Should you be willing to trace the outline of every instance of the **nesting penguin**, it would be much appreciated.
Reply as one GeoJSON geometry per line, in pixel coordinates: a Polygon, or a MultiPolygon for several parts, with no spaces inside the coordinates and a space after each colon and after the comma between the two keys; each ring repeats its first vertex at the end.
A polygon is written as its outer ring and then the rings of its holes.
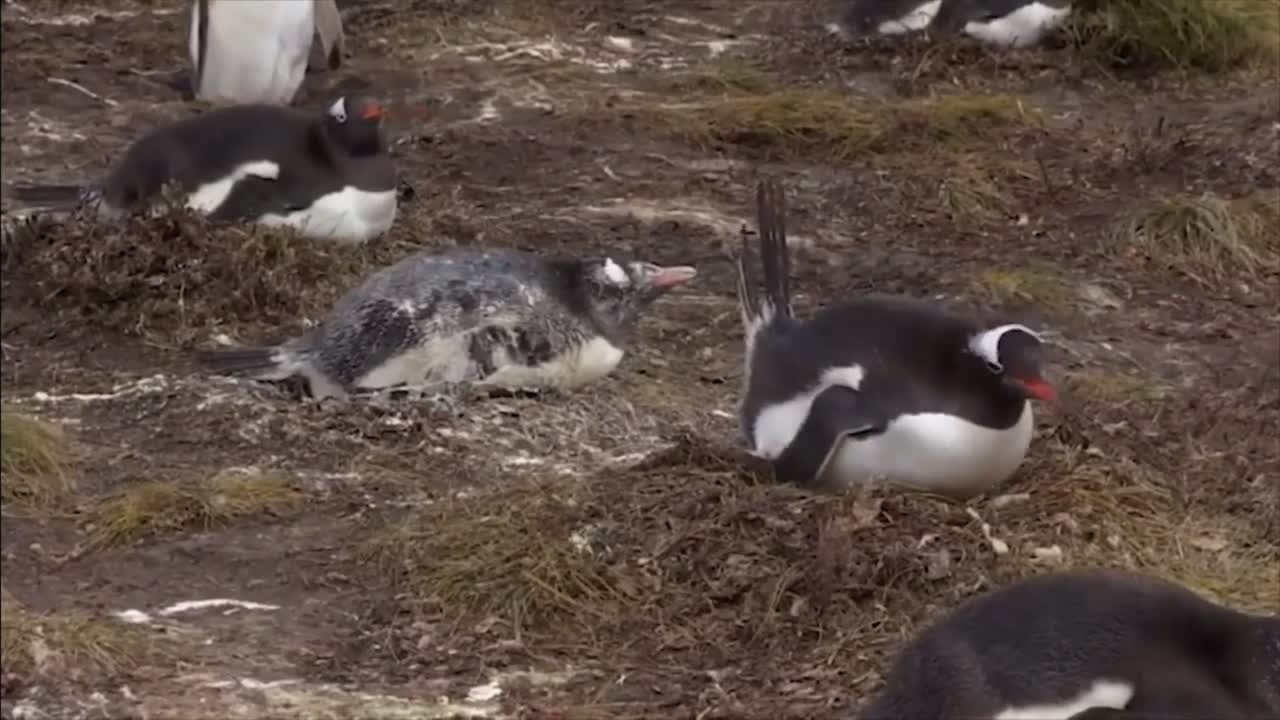
{"type": "Polygon", "coordinates": [[[1062,25],[1071,12],[1070,0],[838,0],[844,7],[835,29],[854,35],[880,34],[887,35],[924,31],[940,34],[962,33],[992,44],[1009,47],[1026,47],[1039,43],[1046,33],[1062,25]]]}
{"type": "Polygon", "coordinates": [[[331,69],[340,65],[343,42],[341,19],[334,0],[194,0],[189,25],[189,52],[192,69],[191,86],[195,98],[216,103],[287,105],[293,101],[309,67],[317,67],[321,60],[331,69]]]}
{"type": "Polygon", "coordinates": [[[531,390],[576,388],[609,375],[623,358],[626,336],[638,317],[659,297],[697,276],[691,266],[662,267],[648,262],[595,258],[553,258],[511,249],[466,249],[438,255],[414,254],[368,277],[364,282],[344,295],[316,329],[275,347],[201,352],[201,359],[212,371],[267,381],[304,378],[312,398],[343,397],[356,392],[469,384],[481,387],[531,390]]]}
{"type": "Polygon", "coordinates": [[[791,305],[784,197],[776,183],[765,180],[757,189],[758,233],[765,289],[761,298],[750,282],[752,249],[745,233],[739,264],[738,293],[745,333],[745,373],[738,425],[751,452],[770,461],[781,481],[838,490],[875,480],[955,497],[974,496],[998,486],[1012,475],[1027,454],[1033,431],[1032,400],[1054,400],[1055,392],[1042,376],[1042,339],[1031,328],[1012,323],[986,327],[927,302],[898,297],[872,296],[828,306],[806,320],[795,318],[791,305]]]}
{"type": "Polygon", "coordinates": [[[860,711],[859,720],[968,720],[976,717],[997,720],[1257,720],[1280,717],[1280,618],[1247,614],[1215,604],[1179,585],[1148,574],[1111,570],[1082,570],[1041,575],[970,600],[921,633],[893,660],[883,689],[860,711]]]}
{"type": "Polygon", "coordinates": [[[270,226],[292,227],[305,236],[358,244],[385,233],[394,222],[398,207],[396,170],[381,136],[382,106],[367,97],[338,97],[322,113],[269,105],[241,105],[219,108],[152,130],[130,146],[102,179],[79,185],[15,186],[9,195],[28,206],[53,211],[87,207],[107,216],[149,208],[159,201],[166,185],[176,185],[186,205],[216,221],[251,221],[270,226]]]}

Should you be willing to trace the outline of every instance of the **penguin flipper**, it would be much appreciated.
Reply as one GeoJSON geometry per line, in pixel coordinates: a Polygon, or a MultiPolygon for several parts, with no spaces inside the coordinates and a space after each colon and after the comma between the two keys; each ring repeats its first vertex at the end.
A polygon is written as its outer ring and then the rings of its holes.
{"type": "Polygon", "coordinates": [[[818,484],[844,439],[864,437],[884,432],[888,425],[865,394],[844,385],[832,385],[823,390],[814,400],[805,419],[792,442],[774,462],[775,472],[780,480],[806,486],[818,484]]]}
{"type": "Polygon", "coordinates": [[[250,376],[260,380],[284,380],[295,374],[295,369],[285,359],[280,349],[275,347],[247,348],[220,350],[204,350],[196,352],[196,360],[213,373],[223,375],[250,376]]]}

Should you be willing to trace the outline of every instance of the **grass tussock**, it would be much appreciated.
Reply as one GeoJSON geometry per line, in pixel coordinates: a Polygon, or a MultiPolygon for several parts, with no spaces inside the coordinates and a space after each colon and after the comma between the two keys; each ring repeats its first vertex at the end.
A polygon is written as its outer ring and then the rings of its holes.
{"type": "Polygon", "coordinates": [[[7,409],[0,411],[0,495],[7,509],[20,508],[30,511],[47,510],[68,499],[76,490],[76,482],[69,469],[70,444],[61,428],[52,423],[7,409]]]}
{"type": "Polygon", "coordinates": [[[1280,15],[1273,0],[1078,0],[1068,26],[1075,43],[1091,55],[1110,65],[1125,67],[1160,67],[1221,71],[1257,63],[1275,63],[1280,45],[1280,15]]]}
{"type": "Polygon", "coordinates": [[[591,613],[598,620],[617,612],[627,593],[609,573],[607,564],[591,550],[589,528],[574,526],[580,518],[574,498],[561,497],[552,489],[512,487],[502,498],[452,498],[429,506],[404,523],[385,530],[365,544],[362,554],[413,598],[416,609],[437,612],[453,618],[499,615],[518,623],[591,613]]]}
{"type": "Polygon", "coordinates": [[[137,666],[148,654],[148,638],[141,629],[113,619],[102,618],[78,611],[61,611],[38,613],[27,608],[6,592],[0,605],[0,627],[2,662],[5,673],[24,675],[35,672],[64,678],[99,676],[115,676],[137,666]]]}
{"type": "Polygon", "coordinates": [[[61,222],[49,222],[26,240],[20,254],[24,280],[13,289],[27,303],[87,321],[84,325],[146,336],[158,343],[189,346],[219,324],[247,321],[270,327],[296,324],[299,318],[325,313],[333,300],[378,264],[373,251],[303,238],[289,231],[233,224],[215,224],[193,212],[173,208],[152,216],[137,215],[109,224],[78,215],[61,222]]]}
{"type": "Polygon", "coordinates": [[[957,95],[899,101],[875,101],[851,97],[844,93],[817,88],[767,89],[754,79],[736,79],[741,84],[712,99],[680,104],[648,104],[632,108],[631,114],[650,118],[688,140],[699,144],[728,143],[762,148],[822,152],[840,161],[863,153],[888,151],[918,145],[960,145],[989,137],[994,133],[1007,134],[1009,128],[1040,123],[1041,114],[1016,97],[1003,95],[957,95]]]}
{"type": "Polygon", "coordinates": [[[991,269],[981,273],[976,282],[979,292],[986,297],[998,303],[1028,303],[1044,309],[1063,309],[1070,301],[1070,292],[1068,286],[1058,277],[1049,273],[1030,269],[991,269]]]}
{"type": "Polygon", "coordinates": [[[1116,405],[1126,405],[1134,403],[1149,403],[1159,401],[1166,396],[1165,390],[1152,378],[1132,373],[1089,371],[1072,375],[1071,382],[1073,394],[1078,394],[1089,400],[1116,405]]]}
{"type": "Polygon", "coordinates": [[[258,515],[286,513],[295,509],[304,502],[304,495],[283,475],[253,470],[225,470],[204,481],[192,484],[160,481],[150,481],[134,484],[101,501],[88,512],[91,543],[100,547],[124,544],[144,537],[169,533],[192,528],[207,529],[226,525],[240,518],[258,515]]]}
{"type": "Polygon", "coordinates": [[[1280,272],[1280,241],[1274,229],[1280,224],[1280,197],[1273,191],[1231,200],[1211,194],[1198,196],[1178,195],[1159,199],[1127,221],[1121,229],[1115,243],[1117,249],[1144,257],[1150,262],[1170,268],[1206,286],[1215,285],[1227,280],[1256,280],[1280,272]]]}

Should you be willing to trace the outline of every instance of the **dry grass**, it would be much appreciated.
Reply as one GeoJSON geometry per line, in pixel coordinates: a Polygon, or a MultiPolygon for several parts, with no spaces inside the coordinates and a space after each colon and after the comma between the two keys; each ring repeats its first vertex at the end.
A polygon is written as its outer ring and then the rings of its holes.
{"type": "Polygon", "coordinates": [[[304,496],[288,479],[278,474],[253,470],[225,470],[204,481],[193,484],[161,481],[148,481],[134,484],[98,502],[88,513],[91,544],[100,547],[123,544],[145,537],[193,528],[206,529],[225,525],[240,518],[257,515],[282,513],[294,510],[304,502],[304,496]]]}
{"type": "Polygon", "coordinates": [[[7,510],[19,509],[25,512],[40,512],[47,511],[68,499],[75,492],[77,485],[68,468],[70,449],[69,443],[62,430],[55,424],[5,408],[0,414],[0,493],[7,510]]]}
{"type": "Polygon", "coordinates": [[[389,251],[385,246],[353,248],[305,239],[291,232],[254,226],[216,225],[189,211],[173,209],[153,217],[135,216],[107,225],[82,216],[44,226],[22,249],[23,282],[14,283],[15,301],[30,302],[53,313],[70,313],[89,321],[86,325],[142,335],[159,344],[189,346],[217,325],[242,323],[296,327],[300,318],[324,314],[334,299],[380,263],[377,253],[389,251]]]}
{"type": "Polygon", "coordinates": [[[118,677],[120,673],[137,666],[148,653],[147,636],[139,628],[115,620],[95,617],[80,611],[32,612],[6,591],[0,606],[0,632],[4,673],[25,674],[39,672],[66,680],[78,676],[94,675],[118,677]]]}
{"type": "Polygon", "coordinates": [[[1077,2],[1069,26],[1076,44],[1092,55],[1110,64],[1124,66],[1149,66],[1220,71],[1250,64],[1275,64],[1280,46],[1280,15],[1273,0],[1085,0],[1077,2]]]}
{"type": "Polygon", "coordinates": [[[780,89],[748,71],[726,76],[720,71],[709,71],[725,91],[717,97],[686,103],[654,103],[650,100],[626,109],[629,114],[650,120],[688,140],[702,145],[722,142],[779,150],[822,152],[838,162],[863,153],[892,151],[921,145],[936,146],[962,145],[998,134],[1006,137],[1010,128],[1039,124],[1042,115],[1017,97],[1004,95],[953,95],[889,102],[855,98],[841,92],[817,88],[780,89]]]}
{"type": "Polygon", "coordinates": [[[1149,403],[1163,399],[1166,395],[1165,390],[1152,378],[1132,373],[1107,372],[1095,370],[1072,375],[1071,380],[1073,394],[1079,394],[1088,400],[1116,405],[1127,405],[1133,403],[1149,403]]]}
{"type": "Polygon", "coordinates": [[[952,222],[978,224],[1007,221],[1016,214],[1015,200],[1007,188],[1016,183],[1034,182],[1036,178],[1029,163],[1014,159],[996,159],[989,153],[966,152],[962,153],[946,153],[949,157],[945,176],[939,190],[939,199],[944,210],[952,222]]]}
{"type": "Polygon", "coordinates": [[[1060,278],[1047,272],[1030,269],[991,269],[982,272],[976,281],[978,291],[984,296],[998,303],[1028,303],[1047,310],[1061,310],[1069,304],[1071,294],[1068,285],[1060,278]]]}
{"type": "Polygon", "coordinates": [[[1280,272],[1280,240],[1274,230],[1280,222],[1280,197],[1272,191],[1232,200],[1209,194],[1199,196],[1179,195],[1159,199],[1126,221],[1114,241],[1116,249],[1145,257],[1149,261],[1175,270],[1205,286],[1215,286],[1230,280],[1257,281],[1266,276],[1280,272]]]}

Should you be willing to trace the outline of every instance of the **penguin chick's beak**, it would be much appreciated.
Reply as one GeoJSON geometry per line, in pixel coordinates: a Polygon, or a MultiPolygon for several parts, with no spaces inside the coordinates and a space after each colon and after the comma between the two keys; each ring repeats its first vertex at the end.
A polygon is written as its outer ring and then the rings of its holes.
{"type": "Polygon", "coordinates": [[[1010,378],[1010,380],[1018,389],[1029,397],[1033,398],[1046,402],[1054,402],[1057,397],[1056,390],[1044,380],[1038,377],[1031,378],[1010,378]]]}
{"type": "Polygon", "coordinates": [[[650,275],[650,282],[655,288],[666,290],[690,281],[696,277],[697,271],[693,266],[674,266],[665,268],[659,267],[650,275]]]}

